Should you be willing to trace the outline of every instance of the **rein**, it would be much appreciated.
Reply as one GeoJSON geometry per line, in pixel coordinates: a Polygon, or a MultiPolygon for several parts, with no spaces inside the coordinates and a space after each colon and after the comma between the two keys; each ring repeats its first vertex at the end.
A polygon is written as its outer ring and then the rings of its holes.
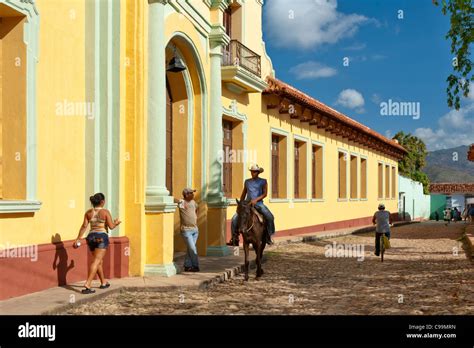
{"type": "Polygon", "coordinates": [[[247,233],[253,228],[254,224],[254,220],[252,217],[253,222],[252,220],[252,226],[251,224],[250,228],[247,229],[246,232],[247,233]]]}

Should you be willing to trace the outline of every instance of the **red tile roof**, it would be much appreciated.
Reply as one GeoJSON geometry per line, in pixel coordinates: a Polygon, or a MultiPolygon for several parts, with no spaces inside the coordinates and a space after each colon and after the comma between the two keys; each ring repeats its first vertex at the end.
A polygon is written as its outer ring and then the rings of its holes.
{"type": "Polygon", "coordinates": [[[474,193],[474,183],[431,183],[429,189],[430,189],[430,193],[451,194],[457,194],[474,193]]]}
{"type": "Polygon", "coordinates": [[[386,137],[364,125],[356,121],[336,110],[326,105],[314,98],[306,94],[290,85],[272,77],[267,77],[268,88],[263,93],[270,94],[275,94],[292,100],[296,103],[299,103],[314,111],[322,113],[331,118],[357,131],[389,146],[401,157],[407,153],[406,149],[395,141],[386,137]]]}
{"type": "Polygon", "coordinates": [[[474,161],[474,144],[471,144],[468,151],[467,157],[469,161],[474,161]]]}

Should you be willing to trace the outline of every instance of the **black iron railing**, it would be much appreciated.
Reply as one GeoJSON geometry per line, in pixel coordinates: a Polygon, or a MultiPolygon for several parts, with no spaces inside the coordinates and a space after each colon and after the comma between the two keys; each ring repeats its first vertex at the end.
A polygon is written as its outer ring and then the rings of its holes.
{"type": "Polygon", "coordinates": [[[245,69],[255,75],[261,78],[261,57],[240,42],[236,40],[231,40],[228,46],[224,48],[222,63],[223,66],[239,66],[245,69]]]}

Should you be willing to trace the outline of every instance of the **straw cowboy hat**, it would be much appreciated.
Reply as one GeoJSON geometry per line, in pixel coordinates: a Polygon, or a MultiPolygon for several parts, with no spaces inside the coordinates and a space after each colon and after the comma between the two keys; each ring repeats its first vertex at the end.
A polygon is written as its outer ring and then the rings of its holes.
{"type": "Polygon", "coordinates": [[[264,169],[258,166],[258,164],[256,164],[252,165],[249,169],[249,171],[258,171],[260,173],[264,172],[264,169]]]}

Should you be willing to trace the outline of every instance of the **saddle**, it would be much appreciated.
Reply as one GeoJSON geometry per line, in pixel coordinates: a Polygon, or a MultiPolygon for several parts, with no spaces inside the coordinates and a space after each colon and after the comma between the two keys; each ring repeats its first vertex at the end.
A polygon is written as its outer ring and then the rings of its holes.
{"type": "Polygon", "coordinates": [[[263,225],[264,221],[264,218],[262,214],[258,212],[256,208],[254,207],[252,207],[252,211],[257,217],[261,224],[262,223],[263,225]]]}

